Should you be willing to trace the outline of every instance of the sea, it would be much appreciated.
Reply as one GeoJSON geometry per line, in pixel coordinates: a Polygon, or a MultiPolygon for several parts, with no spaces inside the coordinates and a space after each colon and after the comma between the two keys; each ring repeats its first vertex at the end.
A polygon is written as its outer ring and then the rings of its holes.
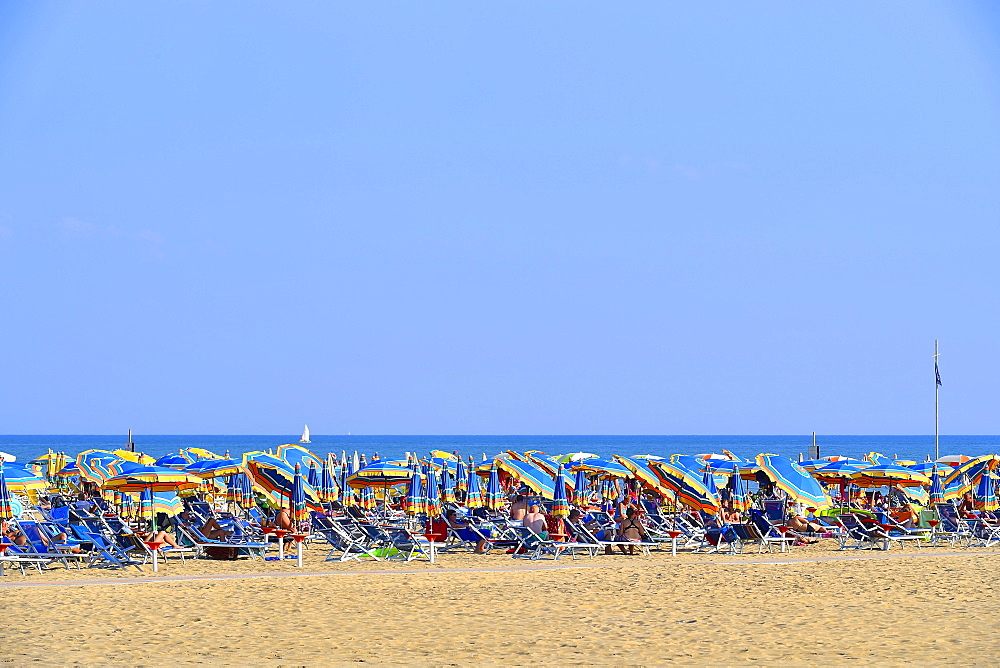
{"type": "MultiPolygon", "coordinates": [[[[632,435],[567,436],[496,435],[492,436],[362,435],[312,435],[312,442],[305,447],[322,457],[329,453],[364,453],[370,458],[375,452],[384,459],[404,458],[409,452],[422,456],[433,450],[443,450],[477,458],[490,457],[506,450],[538,450],[550,455],[584,452],[605,456],[615,453],[625,455],[656,455],[717,453],[725,449],[745,459],[751,459],[759,453],[773,453],[794,459],[808,458],[811,435],[636,436],[632,435]]],[[[234,457],[248,451],[273,449],[282,444],[299,442],[298,435],[136,435],[132,436],[136,450],[157,457],[189,447],[205,448],[221,455],[227,453],[234,457]]],[[[902,459],[921,461],[934,454],[934,435],[818,435],[817,442],[821,456],[837,455],[858,458],[871,451],[902,459]]],[[[27,461],[50,450],[73,455],[88,449],[115,449],[125,447],[127,436],[115,435],[0,435],[0,451],[15,455],[18,461],[27,461]]],[[[940,455],[964,454],[971,456],[1000,452],[1000,436],[976,436],[942,435],[940,439],[940,455]]]]}

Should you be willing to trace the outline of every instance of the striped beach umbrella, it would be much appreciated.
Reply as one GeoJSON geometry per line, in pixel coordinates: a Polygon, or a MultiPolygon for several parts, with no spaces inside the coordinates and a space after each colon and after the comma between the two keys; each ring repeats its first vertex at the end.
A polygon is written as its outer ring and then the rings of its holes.
{"type": "Polygon", "coordinates": [[[307,516],[306,506],[305,482],[301,473],[301,464],[296,463],[289,496],[290,514],[291,519],[296,525],[300,525],[305,521],[307,516]]]}
{"type": "Polygon", "coordinates": [[[426,477],[427,516],[433,518],[441,515],[441,507],[440,490],[438,486],[437,476],[433,468],[429,468],[426,477]]]}
{"type": "Polygon", "coordinates": [[[80,471],[81,478],[99,485],[109,478],[116,475],[108,469],[108,465],[114,462],[121,461],[118,456],[110,452],[102,450],[86,450],[77,455],[76,462],[80,471]]]}
{"type": "Polygon", "coordinates": [[[183,468],[185,472],[192,473],[204,479],[209,479],[217,477],[227,477],[245,471],[243,463],[227,458],[220,459],[209,459],[199,460],[183,468]]]}
{"type": "Polygon", "coordinates": [[[884,464],[893,464],[892,458],[891,458],[884,454],[872,451],[863,456],[863,459],[871,464],[876,466],[884,464]]]}
{"type": "Polygon", "coordinates": [[[498,460],[494,460],[489,476],[485,493],[485,504],[487,508],[494,511],[498,511],[503,507],[505,499],[505,495],[500,484],[499,473],[497,465],[498,460]]]}
{"type": "MultiPolygon", "coordinates": [[[[286,501],[291,495],[295,472],[284,462],[277,460],[281,464],[276,466],[267,460],[252,459],[247,462],[247,468],[253,480],[258,486],[269,494],[272,503],[280,507],[286,507],[286,501]]],[[[307,507],[311,510],[322,511],[322,505],[316,490],[303,480],[302,483],[307,507]]]]}
{"type": "Polygon", "coordinates": [[[31,490],[44,490],[49,487],[49,483],[45,478],[24,466],[14,463],[8,463],[5,468],[5,477],[7,485],[9,491],[25,493],[31,490]]]}
{"type": "Polygon", "coordinates": [[[779,489],[783,490],[793,499],[820,510],[834,507],[822,486],[811,474],[786,458],[771,454],[761,454],[756,457],[756,464],[763,470],[779,489]]]}
{"type": "Polygon", "coordinates": [[[835,483],[850,479],[852,475],[868,467],[867,463],[854,460],[842,460],[835,462],[824,462],[824,465],[812,471],[812,476],[824,483],[835,483]]]}
{"type": "Polygon", "coordinates": [[[427,500],[421,478],[421,474],[417,471],[413,471],[410,481],[406,497],[402,508],[407,515],[415,516],[427,513],[427,500]]]}
{"type": "Polygon", "coordinates": [[[568,517],[570,509],[570,505],[566,496],[566,489],[564,471],[563,467],[559,465],[556,472],[556,476],[554,482],[554,496],[552,504],[551,514],[555,517],[568,517]]]}
{"type": "Polygon", "coordinates": [[[0,457],[0,519],[11,519],[13,516],[13,507],[12,498],[6,483],[4,465],[4,460],[0,457]]]}
{"type": "Polygon", "coordinates": [[[470,468],[467,477],[466,507],[470,508],[485,507],[485,500],[481,489],[479,477],[474,468],[470,468]]]}
{"type": "Polygon", "coordinates": [[[974,485],[978,483],[982,475],[996,469],[1000,461],[1000,457],[994,454],[990,454],[972,458],[956,467],[952,471],[947,471],[942,483],[946,485],[958,479],[966,474],[974,485]]]}
{"type": "Polygon", "coordinates": [[[602,479],[606,477],[617,478],[634,478],[635,476],[630,470],[617,460],[612,460],[600,458],[592,458],[570,464],[570,469],[574,471],[583,471],[598,479],[602,479]]]}
{"type": "Polygon", "coordinates": [[[456,463],[455,484],[456,491],[467,493],[468,490],[469,470],[464,461],[460,456],[456,463]]]}
{"type": "Polygon", "coordinates": [[[448,469],[443,469],[441,475],[441,499],[443,503],[456,503],[455,486],[455,479],[448,469]]]}
{"type": "Polygon", "coordinates": [[[310,462],[308,468],[307,482],[315,488],[319,492],[321,492],[321,488],[320,469],[314,462],[310,462]]]}
{"type": "Polygon", "coordinates": [[[660,460],[650,460],[650,466],[658,475],[664,487],[674,492],[678,502],[714,515],[719,509],[719,501],[718,496],[711,493],[697,473],[672,461],[660,460]]]}
{"type": "Polygon", "coordinates": [[[293,467],[297,463],[304,469],[308,468],[311,464],[318,467],[322,465],[322,461],[319,457],[303,446],[298,444],[284,444],[277,447],[277,457],[287,463],[289,467],[293,467]]]}
{"type": "Polygon", "coordinates": [[[861,487],[897,486],[901,487],[929,485],[931,481],[928,477],[908,467],[884,463],[859,470],[849,476],[853,483],[861,487]]]}
{"type": "Polygon", "coordinates": [[[246,474],[241,472],[230,476],[228,480],[227,491],[227,500],[238,505],[244,509],[248,509],[254,505],[256,500],[253,491],[253,485],[250,479],[246,474]]]}
{"type": "Polygon", "coordinates": [[[582,469],[578,469],[575,473],[574,489],[572,495],[572,500],[575,505],[583,507],[589,504],[590,498],[590,482],[587,477],[586,472],[582,469]]]}
{"type": "Polygon", "coordinates": [[[620,463],[632,473],[632,477],[640,482],[643,487],[658,492],[661,496],[666,494],[666,490],[661,484],[660,479],[647,463],[657,459],[652,459],[633,457],[629,457],[618,455],[613,455],[613,458],[620,463]]]}
{"type": "Polygon", "coordinates": [[[963,495],[972,491],[972,484],[966,475],[959,479],[944,484],[944,498],[945,502],[960,499],[963,495]]]}
{"type": "Polygon", "coordinates": [[[944,489],[941,477],[936,467],[933,467],[930,477],[929,494],[928,503],[931,505],[942,503],[945,501],[944,494],[944,489]]]}
{"type": "Polygon", "coordinates": [[[358,500],[357,504],[358,506],[367,510],[373,510],[377,505],[377,501],[374,489],[373,487],[363,487],[358,490],[358,500]]]}
{"type": "Polygon", "coordinates": [[[322,467],[320,488],[322,500],[326,502],[334,502],[338,500],[337,488],[334,479],[329,461],[325,461],[322,467]]]}
{"type": "Polygon", "coordinates": [[[752,506],[752,501],[745,482],[740,475],[731,475],[724,490],[724,492],[735,511],[742,512],[746,512],[752,506]]]}
{"type": "Polygon", "coordinates": [[[350,486],[354,488],[371,487],[387,487],[407,483],[411,480],[414,470],[385,461],[378,461],[370,464],[349,475],[346,482],[350,486]]]}
{"type": "Polygon", "coordinates": [[[182,469],[194,462],[192,460],[178,453],[171,453],[161,457],[154,462],[154,465],[169,468],[182,469]]]}
{"type": "Polygon", "coordinates": [[[975,507],[980,510],[993,512],[1000,509],[998,502],[996,491],[996,480],[988,473],[981,476],[976,487],[975,498],[975,507]]]}
{"type": "Polygon", "coordinates": [[[533,493],[548,500],[554,499],[554,479],[543,470],[529,462],[513,459],[496,459],[491,473],[497,466],[512,477],[528,487],[533,493]]]}

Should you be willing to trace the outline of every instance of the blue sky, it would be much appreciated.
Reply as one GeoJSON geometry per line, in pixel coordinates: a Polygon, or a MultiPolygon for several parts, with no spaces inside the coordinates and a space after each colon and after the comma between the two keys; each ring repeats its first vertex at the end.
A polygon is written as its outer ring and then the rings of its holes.
{"type": "Polygon", "coordinates": [[[1000,13],[987,2],[717,3],[706,8],[678,3],[559,3],[472,5],[465,3],[108,3],[91,2],[0,3],[0,433],[291,433],[307,421],[315,433],[514,434],[666,434],[929,433],[933,432],[933,340],[942,340],[942,433],[996,435],[1000,372],[997,250],[1000,170],[1000,13]]]}

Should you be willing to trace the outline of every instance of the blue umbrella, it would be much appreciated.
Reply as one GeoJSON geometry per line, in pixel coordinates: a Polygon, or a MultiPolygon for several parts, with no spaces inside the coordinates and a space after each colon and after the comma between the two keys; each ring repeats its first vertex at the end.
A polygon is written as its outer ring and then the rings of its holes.
{"type": "Polygon", "coordinates": [[[169,468],[183,468],[192,463],[190,460],[177,453],[171,453],[161,457],[154,462],[154,465],[169,468]]]}
{"type": "Polygon", "coordinates": [[[427,515],[430,517],[438,517],[441,513],[441,508],[440,491],[438,486],[437,479],[434,469],[429,467],[427,474],[427,487],[426,491],[427,505],[427,515]]]}
{"type": "Polygon", "coordinates": [[[448,469],[443,469],[441,475],[441,498],[443,503],[455,503],[456,499],[454,485],[454,478],[448,469]]]}
{"type": "Polygon", "coordinates": [[[485,504],[488,509],[498,511],[502,507],[504,499],[504,494],[500,484],[496,460],[494,460],[494,464],[491,468],[486,490],[485,504]]]}
{"type": "Polygon", "coordinates": [[[468,469],[463,459],[460,456],[456,464],[455,482],[456,480],[456,490],[467,492],[468,488],[468,469]]]}
{"type": "Polygon", "coordinates": [[[554,493],[551,514],[555,517],[568,517],[570,508],[566,495],[566,489],[563,466],[560,464],[557,469],[554,484],[554,493]]]}
{"type": "Polygon", "coordinates": [[[930,477],[931,481],[929,489],[929,496],[928,503],[931,505],[945,502],[944,501],[944,490],[940,476],[937,472],[936,467],[933,467],[930,477]]]}
{"type": "Polygon", "coordinates": [[[484,507],[485,503],[481,489],[478,473],[474,469],[470,467],[467,477],[467,483],[466,506],[470,508],[484,507]]]}
{"type": "Polygon", "coordinates": [[[575,505],[581,506],[585,505],[589,502],[590,490],[590,485],[586,476],[586,472],[582,469],[578,469],[575,474],[573,501],[575,505]]]}
{"type": "Polygon", "coordinates": [[[407,496],[404,502],[404,510],[407,514],[415,516],[427,513],[427,499],[425,495],[421,475],[419,471],[414,471],[410,481],[407,496]]]}
{"type": "Polygon", "coordinates": [[[321,483],[319,471],[316,466],[315,463],[310,461],[307,479],[308,483],[318,490],[321,488],[321,483]]]}
{"type": "Polygon", "coordinates": [[[291,518],[299,527],[306,520],[306,498],[303,478],[301,474],[301,468],[300,464],[296,464],[290,494],[291,518]]]}

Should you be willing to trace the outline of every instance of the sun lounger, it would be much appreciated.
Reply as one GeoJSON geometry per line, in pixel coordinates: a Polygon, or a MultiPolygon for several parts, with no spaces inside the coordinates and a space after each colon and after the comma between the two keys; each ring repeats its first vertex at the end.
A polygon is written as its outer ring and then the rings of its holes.
{"type": "Polygon", "coordinates": [[[316,531],[333,547],[326,556],[325,561],[337,560],[342,562],[351,559],[359,561],[366,556],[378,561],[382,561],[375,553],[361,542],[355,540],[339,525],[332,523],[328,526],[316,527],[316,531]]]}
{"type": "Polygon", "coordinates": [[[549,555],[558,560],[562,552],[568,549],[568,544],[548,539],[544,539],[527,527],[512,527],[513,534],[517,536],[518,542],[512,553],[512,558],[527,558],[533,560],[540,559],[545,555],[549,555]]]}
{"type": "Polygon", "coordinates": [[[751,509],[749,513],[750,522],[756,527],[762,538],[767,544],[778,544],[781,552],[788,551],[797,539],[795,535],[789,535],[788,532],[782,532],[777,526],[773,525],[764,512],[756,509],[751,509]]]}
{"type": "Polygon", "coordinates": [[[234,542],[210,539],[203,534],[198,528],[188,523],[177,522],[177,534],[181,544],[194,548],[196,552],[196,558],[204,557],[207,550],[217,548],[231,548],[236,550],[236,554],[245,554],[253,559],[263,558],[268,547],[268,543],[242,542],[234,542]]]}
{"type": "Polygon", "coordinates": [[[624,540],[603,540],[598,538],[596,533],[591,530],[591,528],[581,523],[574,524],[570,523],[570,529],[578,539],[580,545],[589,547],[595,545],[604,549],[608,553],[614,546],[631,547],[638,547],[644,556],[650,556],[650,547],[655,547],[659,544],[651,541],[646,541],[636,542],[624,540]]]}

